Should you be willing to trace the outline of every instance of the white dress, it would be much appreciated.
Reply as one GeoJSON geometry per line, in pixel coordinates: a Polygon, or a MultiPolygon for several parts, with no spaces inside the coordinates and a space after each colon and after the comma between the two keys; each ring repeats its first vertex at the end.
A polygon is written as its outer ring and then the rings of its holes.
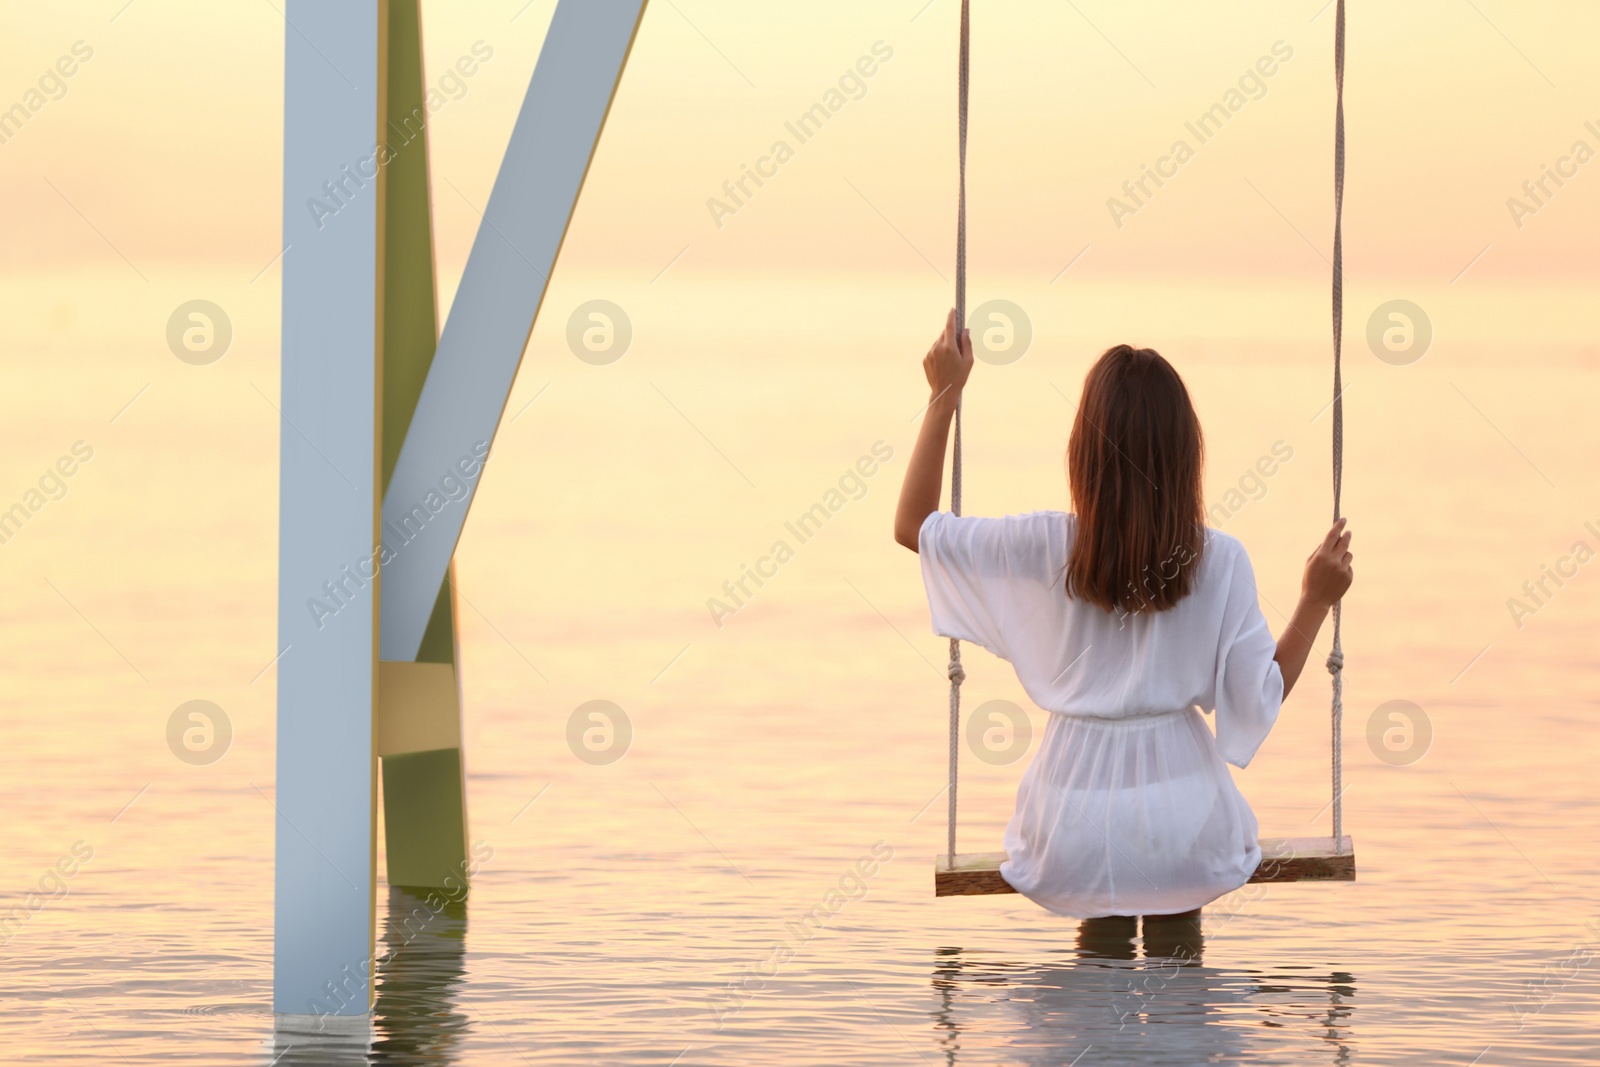
{"type": "Polygon", "coordinates": [[[1245,768],[1271,729],[1281,705],[1283,684],[1248,556],[1237,538],[1208,528],[1192,591],[1169,611],[1119,615],[1066,595],[1063,580],[1076,517],[1056,511],[998,518],[960,517],[936,511],[921,526],[919,550],[935,633],[981,645],[1012,664],[1025,691],[1040,708],[1052,713],[1037,753],[1022,778],[1003,844],[1009,856],[1000,873],[1019,892],[1051,911],[1077,917],[1176,913],[1199,907],[1245,884],[1260,861],[1257,821],[1223,761],[1245,768]],[[1202,712],[1215,712],[1215,737],[1202,718],[1202,712]]]}

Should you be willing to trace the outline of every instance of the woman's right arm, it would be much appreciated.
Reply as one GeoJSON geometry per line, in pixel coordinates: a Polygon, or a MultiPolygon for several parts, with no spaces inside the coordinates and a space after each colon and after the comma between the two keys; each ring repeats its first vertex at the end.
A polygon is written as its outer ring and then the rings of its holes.
{"type": "Polygon", "coordinates": [[[924,520],[939,509],[946,447],[950,426],[974,360],[970,338],[966,330],[959,330],[953,308],[947,318],[945,329],[924,358],[923,366],[932,394],[905,474],[895,517],[894,532],[896,542],[916,553],[919,546],[919,533],[924,520]]]}
{"type": "Polygon", "coordinates": [[[1340,517],[1308,559],[1304,573],[1301,597],[1293,614],[1278,640],[1274,659],[1278,663],[1283,680],[1283,696],[1287,697],[1301,673],[1317,634],[1330,609],[1340,600],[1353,582],[1352,554],[1349,550],[1352,535],[1346,528],[1346,519],[1340,517]]]}

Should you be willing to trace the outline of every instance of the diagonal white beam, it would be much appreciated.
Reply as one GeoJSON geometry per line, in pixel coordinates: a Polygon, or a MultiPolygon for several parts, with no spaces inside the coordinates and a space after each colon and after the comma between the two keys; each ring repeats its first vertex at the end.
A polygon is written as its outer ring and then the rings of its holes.
{"type": "Polygon", "coordinates": [[[381,659],[414,660],[478,483],[482,460],[495,434],[647,0],[560,0],[549,29],[384,500],[381,659]]]}

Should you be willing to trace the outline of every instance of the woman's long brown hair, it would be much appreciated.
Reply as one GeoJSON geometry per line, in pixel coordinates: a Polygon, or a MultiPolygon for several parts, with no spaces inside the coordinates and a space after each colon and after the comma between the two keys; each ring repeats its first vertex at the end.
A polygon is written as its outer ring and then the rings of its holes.
{"type": "Polygon", "coordinates": [[[1202,491],[1203,443],[1200,426],[1184,383],[1174,368],[1154,350],[1119,345],[1107,350],[1088,372],[1068,448],[1068,477],[1077,519],[1065,577],[1067,594],[1119,613],[1167,610],[1177,604],[1191,589],[1204,542],[1202,491]]]}

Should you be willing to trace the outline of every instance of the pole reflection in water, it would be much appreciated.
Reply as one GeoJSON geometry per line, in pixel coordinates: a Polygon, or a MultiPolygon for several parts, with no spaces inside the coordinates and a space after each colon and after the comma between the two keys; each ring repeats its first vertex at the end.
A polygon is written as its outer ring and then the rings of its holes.
{"type": "Polygon", "coordinates": [[[1352,1056],[1355,980],[1349,973],[1265,972],[1205,965],[1202,923],[1198,917],[1145,920],[1142,945],[1138,942],[1139,922],[1132,916],[1085,920],[1078,928],[1075,947],[1038,964],[998,959],[955,947],[937,950],[931,981],[940,1006],[932,1013],[937,1044],[947,1064],[993,1062],[997,1040],[1003,1042],[1011,1063],[1059,1066],[1076,1063],[1187,1067],[1198,1062],[1231,1060],[1290,1052],[1284,1063],[1347,1063],[1352,1056]],[[1010,1017],[1005,1036],[995,1034],[996,1011],[1010,1017]],[[963,1035],[971,1033],[973,1056],[963,1060],[963,1035]],[[1284,1047],[1285,1030],[1304,1039],[1284,1047]]]}
{"type": "Polygon", "coordinates": [[[371,1033],[356,1037],[331,1034],[278,1034],[270,1062],[279,1067],[405,1064],[409,1067],[447,1067],[454,1063],[470,1021],[457,1007],[465,969],[466,901],[449,899],[442,891],[390,888],[388,917],[376,961],[376,992],[371,1033]]]}
{"type": "Polygon", "coordinates": [[[465,970],[464,964],[467,906],[465,899],[450,901],[432,890],[422,897],[404,889],[390,888],[390,913],[385,932],[386,956],[380,960],[374,1016],[374,1063],[400,1063],[422,1067],[445,1067],[452,1063],[468,1027],[468,1019],[456,1007],[465,970]]]}

